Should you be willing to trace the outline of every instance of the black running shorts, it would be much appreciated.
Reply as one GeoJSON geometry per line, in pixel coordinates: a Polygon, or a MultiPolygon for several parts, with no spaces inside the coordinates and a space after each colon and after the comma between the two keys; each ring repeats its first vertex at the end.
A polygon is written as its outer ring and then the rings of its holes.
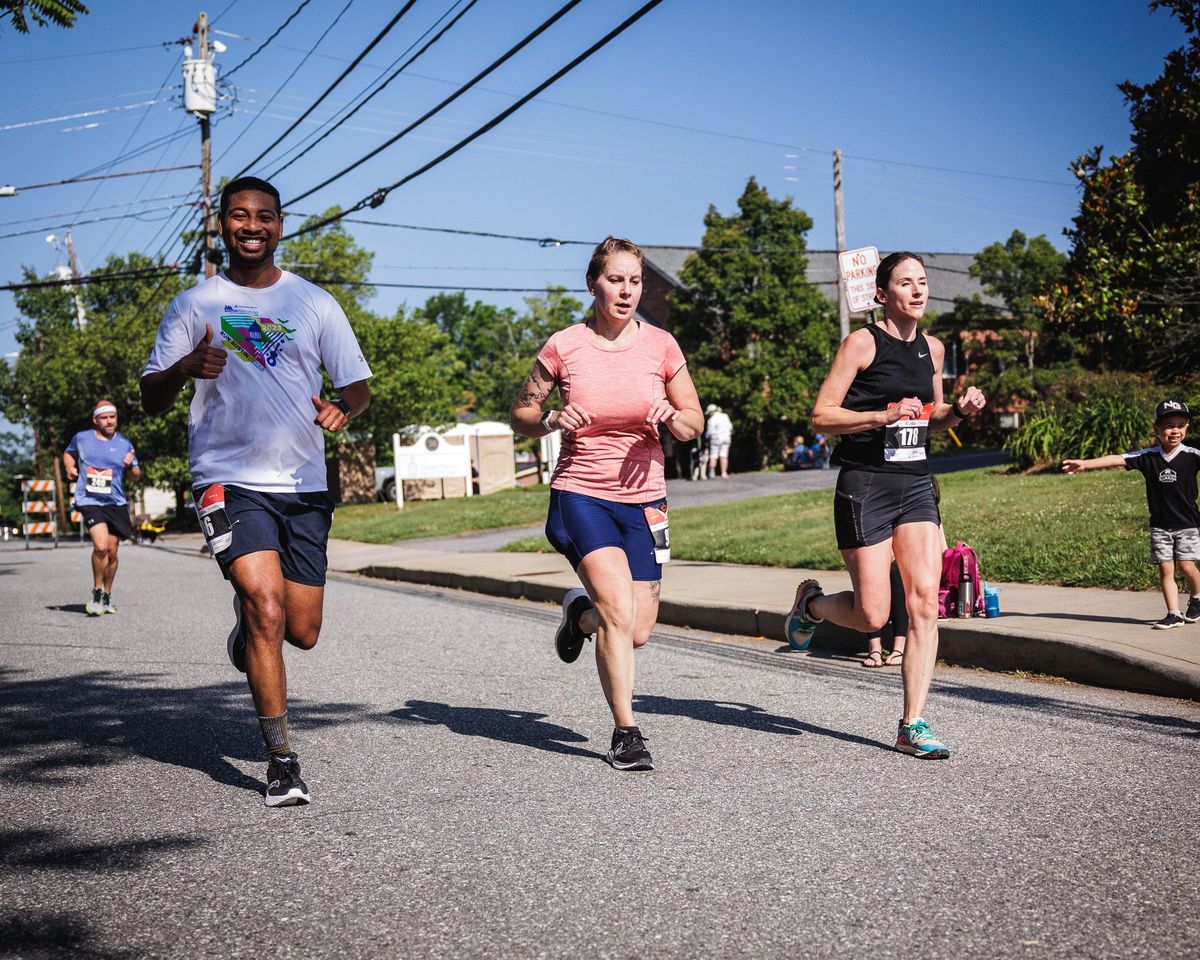
{"type": "Polygon", "coordinates": [[[83,518],[84,525],[89,532],[95,525],[102,524],[107,526],[110,536],[115,536],[120,539],[130,541],[134,538],[128,505],[81,505],[77,508],[83,518]]]}
{"type": "MultiPolygon", "coordinates": [[[[327,544],[334,508],[333,500],[328,492],[291,493],[266,493],[225,484],[226,509],[232,530],[232,544],[215,557],[227,580],[230,565],[241,556],[262,551],[278,552],[284,579],[304,585],[325,586],[327,570],[327,544]]],[[[198,503],[206,487],[193,491],[198,503]]]]}
{"type": "Polygon", "coordinates": [[[940,525],[940,513],[934,499],[929,474],[918,475],[843,468],[839,475],[835,492],[834,518],[838,549],[843,550],[874,545],[892,537],[894,528],[903,524],[917,522],[931,522],[940,525]]]}

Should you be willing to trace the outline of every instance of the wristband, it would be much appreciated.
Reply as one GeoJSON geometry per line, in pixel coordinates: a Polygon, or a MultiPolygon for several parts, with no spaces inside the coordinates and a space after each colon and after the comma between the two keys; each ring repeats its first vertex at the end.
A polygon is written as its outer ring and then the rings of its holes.
{"type": "Polygon", "coordinates": [[[334,405],[338,407],[343,412],[347,419],[351,419],[351,407],[344,398],[340,397],[334,401],[334,405]]]}
{"type": "Polygon", "coordinates": [[[952,405],[952,411],[956,417],[961,420],[967,419],[967,415],[961,411],[958,405],[958,399],[956,399],[952,405]]]}
{"type": "Polygon", "coordinates": [[[553,413],[558,411],[548,410],[540,417],[540,425],[549,432],[553,432],[561,428],[555,426],[551,426],[550,419],[553,413]]]}

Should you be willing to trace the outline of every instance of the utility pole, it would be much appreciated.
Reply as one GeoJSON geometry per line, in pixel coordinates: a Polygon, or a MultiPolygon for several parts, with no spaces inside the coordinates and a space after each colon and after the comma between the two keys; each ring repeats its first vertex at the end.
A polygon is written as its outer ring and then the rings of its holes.
{"type": "Polygon", "coordinates": [[[834,149],[833,154],[836,250],[839,257],[837,266],[838,280],[838,296],[840,335],[843,340],[849,335],[849,308],[840,263],[840,255],[845,249],[845,242],[841,153],[840,149],[834,149]]]}
{"type": "Polygon", "coordinates": [[[207,14],[201,10],[193,27],[193,36],[177,41],[185,46],[183,69],[184,107],[199,119],[201,134],[201,181],[204,211],[203,228],[203,259],[206,278],[214,276],[217,271],[217,261],[215,219],[212,199],[211,154],[211,115],[216,111],[216,69],[213,59],[214,47],[219,53],[225,49],[221,43],[209,43],[207,14]],[[190,45],[194,40],[195,50],[190,45]]]}
{"type": "MultiPolygon", "coordinates": [[[[71,230],[67,230],[65,239],[72,278],[78,280],[81,274],[79,268],[71,230]]],[[[79,329],[83,329],[87,322],[80,288],[77,283],[74,288],[74,296],[76,308],[77,322],[79,329]]]]}
{"type": "MultiPolygon", "coordinates": [[[[206,278],[212,278],[217,272],[217,266],[212,257],[215,240],[215,227],[213,215],[211,172],[211,123],[209,114],[200,114],[202,185],[204,212],[204,269],[206,278]]],[[[208,24],[206,12],[200,11],[195,28],[199,58],[207,64],[212,63],[212,53],[208,39],[208,24]]]]}

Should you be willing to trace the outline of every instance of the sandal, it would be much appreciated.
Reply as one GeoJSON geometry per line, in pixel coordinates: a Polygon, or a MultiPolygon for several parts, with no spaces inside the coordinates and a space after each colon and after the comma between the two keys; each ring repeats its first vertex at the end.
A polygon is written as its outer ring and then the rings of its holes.
{"type": "Polygon", "coordinates": [[[882,651],[871,651],[862,663],[862,667],[873,668],[879,668],[884,666],[882,651]]]}
{"type": "Polygon", "coordinates": [[[892,651],[882,663],[883,666],[901,666],[903,662],[904,652],[902,651],[892,651]]]}

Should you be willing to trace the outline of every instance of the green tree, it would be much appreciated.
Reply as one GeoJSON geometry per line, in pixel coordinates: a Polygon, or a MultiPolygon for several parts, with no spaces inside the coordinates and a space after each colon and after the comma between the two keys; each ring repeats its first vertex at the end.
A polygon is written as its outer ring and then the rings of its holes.
{"type": "Polygon", "coordinates": [[[30,30],[30,21],[40,27],[52,24],[65,28],[74,27],[77,16],[90,14],[90,10],[78,0],[0,0],[0,24],[9,19],[14,27],[19,33],[29,34],[30,30]]]}
{"type": "Polygon", "coordinates": [[[789,434],[808,421],[816,394],[837,344],[836,310],[806,279],[805,234],[812,228],[812,218],[792,205],[791,197],[776,201],[751,177],[738,202],[738,213],[725,217],[711,205],[706,215],[703,248],[689,258],[682,271],[683,287],[675,292],[671,319],[703,402],[718,402],[734,420],[733,459],[738,465],[760,467],[779,457],[789,434]]]}
{"type": "Polygon", "coordinates": [[[1125,83],[1120,86],[1131,111],[1133,150],[1102,163],[1100,146],[1077,158],[1072,168],[1083,186],[1080,210],[1067,234],[1073,243],[1062,284],[1045,299],[1054,328],[1084,337],[1093,345],[1093,363],[1133,370],[1153,369],[1163,376],[1173,376],[1200,365],[1200,144],[1200,0],[1154,0],[1150,9],[1169,9],[1187,29],[1187,45],[1167,55],[1162,74],[1148,85],[1125,83]]]}
{"type": "MultiPolygon", "coordinates": [[[[938,332],[985,331],[985,349],[974,351],[969,359],[976,368],[975,383],[995,400],[1036,398],[1054,377],[1053,367],[1073,357],[1074,342],[1070,337],[1044,338],[1045,311],[1041,297],[1061,278],[1067,257],[1057,251],[1043,234],[1029,239],[1020,231],[1015,229],[1007,241],[990,244],[977,255],[969,273],[980,281],[986,294],[1003,299],[1002,307],[983,302],[978,295],[956,298],[953,312],[937,323],[938,332]]],[[[963,340],[964,351],[970,349],[971,339],[963,340]]]]}
{"type": "Polygon", "coordinates": [[[32,457],[33,455],[31,438],[22,436],[12,431],[0,432],[0,516],[7,520],[19,520],[21,515],[21,494],[16,476],[30,476],[33,469],[32,457]]]}
{"type": "MultiPolygon", "coordinates": [[[[161,278],[130,279],[81,287],[88,322],[82,330],[77,326],[73,292],[62,286],[18,291],[15,300],[23,318],[15,335],[21,351],[12,367],[0,366],[0,407],[11,422],[29,427],[40,440],[41,453],[38,471],[54,477],[58,458],[72,434],[89,426],[95,400],[105,396],[117,404],[121,417],[120,430],[134,443],[143,467],[143,482],[176,490],[177,498],[188,484],[186,406],[191,391],[170,411],[151,418],[141,412],[139,380],[154,341],[158,321],[173,297],[191,281],[171,273],[161,278]]],[[[153,262],[137,253],[124,257],[111,257],[97,272],[105,273],[150,268],[153,262]]],[[[27,281],[38,279],[28,266],[23,270],[27,281]]]]}
{"type": "Polygon", "coordinates": [[[480,302],[468,303],[463,292],[432,295],[418,312],[419,317],[434,324],[445,333],[454,347],[463,372],[463,409],[482,418],[506,421],[513,398],[529,372],[542,345],[556,331],[580,320],[584,306],[560,287],[548,287],[545,295],[525,298],[526,310],[522,313],[480,302]]]}

